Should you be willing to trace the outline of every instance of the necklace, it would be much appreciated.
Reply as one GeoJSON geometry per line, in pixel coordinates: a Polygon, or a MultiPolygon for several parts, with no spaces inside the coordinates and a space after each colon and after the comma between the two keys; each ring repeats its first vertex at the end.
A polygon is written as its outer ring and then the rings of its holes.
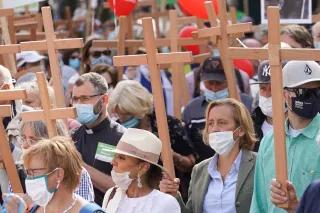
{"type": "MultiPolygon", "coordinates": [[[[73,199],[72,203],[61,213],[66,213],[74,207],[76,203],[77,199],[76,195],[74,193],[73,195],[73,199]]],[[[46,213],[46,205],[44,208],[44,213],[46,213]]]]}
{"type": "Polygon", "coordinates": [[[73,199],[73,201],[69,207],[65,209],[62,213],[66,213],[74,207],[76,203],[77,199],[77,198],[74,194],[73,199]]]}

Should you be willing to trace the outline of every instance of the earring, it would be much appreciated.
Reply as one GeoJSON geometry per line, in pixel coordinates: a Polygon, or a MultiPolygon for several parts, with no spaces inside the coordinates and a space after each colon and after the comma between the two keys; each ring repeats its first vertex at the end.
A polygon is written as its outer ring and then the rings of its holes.
{"type": "Polygon", "coordinates": [[[139,173],[138,172],[137,183],[138,188],[142,188],[141,178],[139,173]]]}

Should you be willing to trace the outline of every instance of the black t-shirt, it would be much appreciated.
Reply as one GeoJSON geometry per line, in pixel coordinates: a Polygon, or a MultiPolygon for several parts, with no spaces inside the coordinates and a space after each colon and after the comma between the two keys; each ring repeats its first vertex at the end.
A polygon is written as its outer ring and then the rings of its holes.
{"type": "MultiPolygon", "coordinates": [[[[87,129],[85,125],[80,126],[73,135],[73,140],[77,143],[75,144],[82,157],[84,162],[87,164],[108,175],[110,175],[112,168],[111,162],[107,162],[95,159],[98,143],[102,143],[114,146],[116,146],[118,142],[123,134],[125,130],[125,128],[119,124],[113,121],[108,118],[104,119],[99,125],[91,129],[87,129]]],[[[105,192],[102,192],[95,188],[94,187],[95,195],[95,202],[101,205],[102,203],[105,192]]]]}

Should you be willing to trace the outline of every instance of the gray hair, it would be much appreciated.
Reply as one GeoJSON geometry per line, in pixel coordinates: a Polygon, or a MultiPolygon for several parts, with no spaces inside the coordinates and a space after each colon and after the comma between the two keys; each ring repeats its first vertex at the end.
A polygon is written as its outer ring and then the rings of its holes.
{"type": "Polygon", "coordinates": [[[138,118],[142,118],[149,114],[151,114],[153,110],[153,97],[141,84],[136,81],[132,80],[123,80],[116,85],[110,96],[108,106],[108,112],[110,113],[114,112],[116,108],[123,112],[134,116],[138,118]]]}
{"type": "Polygon", "coordinates": [[[5,67],[1,65],[0,66],[0,78],[2,78],[2,82],[1,80],[0,84],[2,84],[4,83],[12,85],[12,77],[10,72],[9,69],[8,69],[5,67]]]}
{"type": "MultiPolygon", "coordinates": [[[[20,133],[22,133],[25,127],[28,126],[30,127],[32,131],[36,138],[44,138],[48,139],[49,137],[47,126],[45,122],[43,121],[37,120],[39,121],[26,121],[28,122],[21,121],[20,126],[20,133]]],[[[59,136],[69,136],[69,134],[67,128],[62,120],[56,120],[56,124],[57,132],[59,136]]]]}
{"type": "MultiPolygon", "coordinates": [[[[23,89],[25,89],[27,94],[28,95],[32,93],[35,94],[40,100],[40,93],[38,85],[36,81],[33,81],[29,82],[24,82],[19,84],[16,88],[23,89]]],[[[53,105],[55,105],[55,97],[53,88],[51,86],[47,85],[48,89],[49,96],[50,102],[53,105]]],[[[40,105],[39,107],[41,107],[40,105]]],[[[40,101],[41,103],[41,100],[40,101]]]]}
{"type": "Polygon", "coordinates": [[[75,86],[79,87],[80,86],[84,84],[84,82],[90,82],[94,88],[97,94],[106,94],[108,91],[108,85],[104,77],[99,74],[91,72],[87,73],[86,73],[80,76],[75,83],[75,86]]]}

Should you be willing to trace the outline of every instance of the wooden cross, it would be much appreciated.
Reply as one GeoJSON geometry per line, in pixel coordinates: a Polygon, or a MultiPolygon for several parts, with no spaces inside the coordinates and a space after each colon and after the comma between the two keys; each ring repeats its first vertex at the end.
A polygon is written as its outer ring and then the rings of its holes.
{"type": "Polygon", "coordinates": [[[172,158],[170,138],[169,136],[167,118],[165,108],[163,93],[161,82],[161,78],[158,66],[160,64],[186,63],[191,61],[191,52],[180,53],[182,52],[163,53],[159,54],[156,47],[153,28],[152,25],[152,18],[143,18],[142,21],[144,31],[143,31],[146,50],[147,54],[140,55],[118,56],[113,57],[113,61],[115,66],[137,66],[143,64],[147,64],[149,71],[151,80],[153,96],[154,96],[155,112],[156,112],[157,124],[159,131],[159,136],[163,143],[162,156],[163,161],[164,165],[168,172],[171,177],[174,177],[174,168],[172,158]]]}
{"type": "MultiPolygon", "coordinates": [[[[176,52],[180,50],[181,46],[190,45],[205,45],[208,43],[207,39],[200,39],[196,40],[192,38],[178,38],[178,25],[197,21],[197,17],[177,17],[177,14],[175,10],[170,10],[170,38],[165,38],[155,39],[156,47],[170,46],[172,52],[176,52]]],[[[183,71],[183,67],[182,64],[176,64],[176,63],[172,65],[173,86],[174,112],[175,117],[181,119],[181,107],[187,104],[190,99],[186,81],[183,71]]],[[[95,48],[113,48],[117,47],[118,55],[124,55],[127,47],[131,48],[144,46],[145,41],[142,40],[126,39],[127,34],[126,27],[128,26],[126,22],[128,17],[120,16],[119,19],[119,29],[118,40],[94,40],[92,47],[95,48]]],[[[193,62],[197,63],[201,63],[205,58],[209,57],[209,53],[204,53],[199,55],[193,56],[193,62]]],[[[118,76],[119,80],[122,80],[123,74],[123,70],[121,67],[118,71],[118,76]]],[[[160,67],[163,68],[169,68],[172,66],[169,64],[161,64],[160,67]]]]}
{"type": "MultiPolygon", "coordinates": [[[[288,49],[290,48],[281,48],[280,41],[280,16],[278,7],[268,7],[267,13],[268,15],[268,39],[269,41],[268,48],[248,48],[230,47],[228,51],[228,56],[233,59],[243,59],[264,60],[269,59],[271,74],[272,100],[273,120],[274,142],[276,179],[284,186],[287,179],[287,160],[285,140],[285,131],[284,122],[285,122],[283,93],[282,80],[282,70],[281,61],[286,60],[312,60],[316,61],[320,59],[319,50],[314,49],[300,48],[288,49]]],[[[286,187],[282,189],[286,191],[286,187]]]]}
{"type": "MultiPolygon", "coordinates": [[[[16,42],[14,29],[13,22],[14,13],[13,9],[0,9],[0,20],[1,25],[2,37],[3,40],[5,45],[10,45],[16,42]]],[[[12,75],[15,75],[17,71],[16,68],[15,52],[7,52],[2,55],[2,60],[3,65],[9,69],[12,75]]],[[[0,8],[2,7],[2,1],[0,1],[0,8]]]]}
{"type": "Polygon", "coordinates": [[[53,108],[53,104],[51,103],[50,102],[47,83],[45,78],[45,74],[42,72],[37,72],[36,75],[38,83],[40,97],[42,108],[42,110],[37,110],[25,112],[21,113],[22,117],[22,120],[25,122],[32,121],[41,120],[45,122],[47,126],[49,138],[51,138],[57,135],[56,122],[57,119],[71,118],[75,118],[76,116],[76,111],[74,107],[53,108]]]}
{"type": "MultiPolygon", "coordinates": [[[[223,65],[228,84],[228,88],[230,97],[240,100],[239,94],[237,90],[237,83],[235,78],[233,65],[229,59],[227,54],[227,50],[229,46],[229,43],[231,39],[231,35],[246,32],[252,31],[251,23],[232,24],[228,23],[228,17],[226,9],[226,4],[225,0],[219,0],[219,27],[213,27],[206,29],[201,29],[196,33],[194,33],[195,37],[199,38],[203,38],[210,37],[214,40],[217,40],[217,45],[219,49],[221,58],[223,65]]],[[[210,2],[205,2],[205,6],[208,13],[209,19],[212,27],[217,25],[216,16],[213,9],[212,1],[208,1],[210,2]]]]}
{"type": "Polygon", "coordinates": [[[50,7],[42,7],[42,13],[45,32],[46,40],[41,41],[21,42],[21,51],[28,51],[32,50],[41,51],[47,50],[48,52],[49,59],[53,82],[53,87],[55,92],[56,102],[57,107],[65,107],[64,92],[61,77],[59,62],[57,57],[56,50],[66,49],[83,48],[83,42],[81,38],[67,39],[56,39],[54,32],[52,17],[50,7]]]}
{"type": "MultiPolygon", "coordinates": [[[[3,124],[3,118],[8,117],[12,115],[12,111],[11,110],[12,106],[10,105],[0,105],[0,152],[2,156],[7,173],[14,192],[17,193],[23,193],[23,191],[17,171],[11,152],[7,135],[6,136],[6,131],[3,124]]],[[[0,101],[11,101],[20,99],[24,99],[27,97],[26,92],[25,90],[0,90],[0,101]]]]}

